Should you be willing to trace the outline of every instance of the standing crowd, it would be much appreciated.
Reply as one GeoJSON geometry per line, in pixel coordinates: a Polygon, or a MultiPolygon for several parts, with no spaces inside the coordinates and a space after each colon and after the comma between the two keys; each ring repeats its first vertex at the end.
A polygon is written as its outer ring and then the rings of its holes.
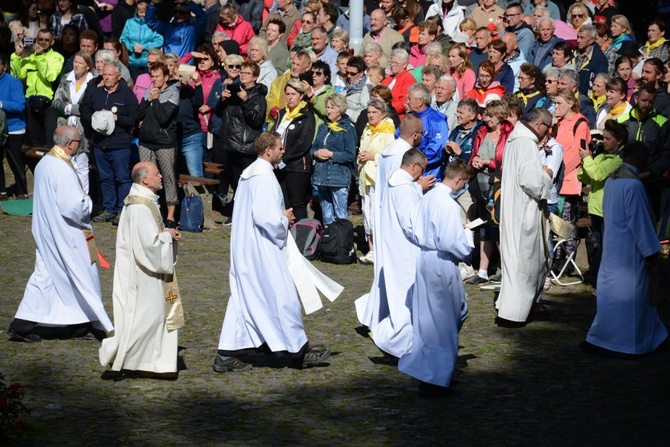
{"type": "MultiPolygon", "coordinates": [[[[579,242],[578,222],[589,227],[589,272],[597,294],[598,312],[583,347],[589,351],[635,355],[653,352],[668,336],[649,298],[649,266],[655,263],[670,226],[670,65],[663,6],[655,18],[633,25],[615,0],[498,0],[417,0],[365,2],[363,43],[357,52],[349,48],[349,11],[331,0],[217,1],[171,3],[124,0],[79,5],[73,0],[22,0],[16,18],[6,26],[7,44],[0,51],[0,118],[8,130],[3,147],[16,182],[13,191],[18,199],[28,198],[24,147],[54,147],[37,166],[33,228],[38,247],[37,267],[9,333],[13,340],[40,341],[33,331],[37,323],[72,325],[72,337],[88,336],[88,329],[112,329],[101,303],[91,222],[119,224],[114,290],[115,336],[102,342],[101,364],[155,374],[176,374],[177,330],[183,322],[175,271],[179,174],[205,177],[204,162],[221,164],[216,194],[231,214],[231,294],[214,367],[217,372],[250,370],[243,357],[251,350],[284,354],[291,366],[302,368],[323,362],[330,350],[307,344],[296,289],[284,256],[290,226],[316,208],[325,227],[360,207],[368,246],[359,262],[375,266],[371,292],[356,301],[356,313],[382,351],[399,359],[399,369],[420,380],[419,396],[444,396],[448,391],[458,351],[458,333],[468,314],[464,282],[470,285],[499,284],[497,324],[512,328],[548,314],[539,299],[553,279],[571,271],[579,242]],[[78,233],[90,278],[84,285],[68,282],[69,264],[49,260],[52,234],[78,233]],[[71,296],[59,308],[46,304],[66,283],[71,296]],[[56,228],[48,216],[67,209],[67,228],[56,228]],[[98,189],[103,211],[92,217],[91,190],[98,189]],[[137,301],[139,287],[148,289],[153,304],[137,301]],[[569,236],[556,236],[555,225],[567,226],[569,236]],[[46,178],[67,178],[57,188],[46,178]],[[143,272],[128,284],[129,271],[143,272]],[[163,309],[156,319],[151,306],[163,309]]],[[[0,201],[9,199],[4,176],[0,180],[0,201]]]]}

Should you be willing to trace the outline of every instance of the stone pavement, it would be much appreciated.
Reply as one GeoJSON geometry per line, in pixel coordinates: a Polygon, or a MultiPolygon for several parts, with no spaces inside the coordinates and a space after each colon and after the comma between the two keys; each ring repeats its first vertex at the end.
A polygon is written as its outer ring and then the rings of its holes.
{"type": "MultiPolygon", "coordinates": [[[[341,297],[303,320],[311,343],[328,345],[334,352],[325,365],[300,372],[271,363],[246,373],[213,373],[212,366],[228,294],[229,228],[185,235],[180,245],[179,273],[188,325],[180,332],[181,355],[186,368],[175,382],[133,378],[118,382],[100,380],[105,369],[98,363],[98,341],[51,340],[31,345],[7,341],[4,333],[0,338],[0,370],[11,382],[19,381],[27,388],[25,403],[33,410],[29,420],[34,427],[18,446],[108,446],[341,445],[346,446],[509,445],[670,446],[670,353],[668,349],[638,360],[617,360],[588,356],[579,349],[595,313],[595,298],[587,286],[552,287],[545,298],[552,317],[520,329],[505,329],[494,326],[493,295],[468,285],[470,316],[461,334],[456,394],[445,400],[428,401],[415,398],[417,384],[384,359],[371,341],[358,334],[353,301],[369,289],[373,268],[361,265],[341,266],[314,263],[346,288],[341,297]]],[[[17,308],[34,262],[34,245],[30,231],[30,219],[0,215],[0,329],[6,330],[17,308]]],[[[115,232],[108,223],[94,226],[100,247],[113,266],[115,232]]],[[[111,317],[112,272],[104,269],[101,273],[102,295],[111,317]]],[[[666,293],[659,308],[665,322],[670,324],[670,301],[666,293]]]]}

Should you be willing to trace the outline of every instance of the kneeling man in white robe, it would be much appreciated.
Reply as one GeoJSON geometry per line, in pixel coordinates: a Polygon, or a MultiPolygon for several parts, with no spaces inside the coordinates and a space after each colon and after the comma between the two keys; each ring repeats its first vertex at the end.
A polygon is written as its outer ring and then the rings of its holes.
{"type": "Polygon", "coordinates": [[[668,331],[659,317],[656,304],[650,303],[650,285],[649,264],[655,261],[661,247],[650,217],[650,208],[644,186],[638,177],[638,172],[645,172],[649,157],[649,149],[643,143],[635,142],[625,146],[622,166],[606,181],[603,202],[605,229],[604,233],[602,258],[597,281],[597,313],[586,338],[585,351],[594,346],[604,351],[594,350],[607,356],[612,352],[621,354],[640,355],[652,352],[668,338],[668,331]]]}
{"type": "Polygon", "coordinates": [[[295,219],[291,208],[286,211],[281,188],[274,174],[275,167],[281,162],[284,151],[280,136],[275,132],[264,132],[255,141],[254,146],[258,159],[243,171],[236,194],[231,235],[231,254],[229,279],[231,292],[222,326],[217,355],[213,368],[215,372],[244,371],[252,368],[252,364],[241,361],[240,357],[256,352],[272,353],[288,358],[290,366],[298,369],[319,364],[331,353],[327,348],[310,348],[303,325],[299,297],[288,267],[284,250],[289,234],[289,226],[295,219]]]}
{"type": "Polygon", "coordinates": [[[411,351],[400,358],[398,366],[399,370],[421,381],[418,393],[418,397],[442,397],[447,394],[457,359],[459,331],[467,315],[466,295],[458,266],[459,262],[468,260],[474,247],[473,232],[462,225],[459,205],[453,197],[467,184],[474,173],[473,168],[460,158],[447,165],[444,180],[424,195],[410,217],[410,240],[422,250],[417,259],[415,282],[411,292],[413,333],[411,351]]]}
{"type": "Polygon", "coordinates": [[[410,241],[406,236],[410,228],[410,215],[423,196],[422,186],[416,182],[427,167],[427,156],[419,149],[411,149],[403,154],[401,166],[389,177],[387,189],[379,209],[384,227],[381,241],[377,242],[378,247],[382,244],[394,247],[394,251],[387,253],[393,257],[386,262],[382,273],[385,293],[381,297],[381,306],[387,309],[386,315],[375,325],[370,328],[373,341],[384,352],[399,358],[410,350],[412,343],[412,331],[409,293],[414,283],[416,264],[419,248],[410,241]]]}
{"type": "Polygon", "coordinates": [[[180,234],[177,230],[164,227],[159,208],[157,192],[162,188],[162,177],[157,167],[151,162],[142,162],[135,165],[131,174],[133,183],[121,214],[117,235],[113,293],[115,336],[104,340],[99,352],[100,363],[104,366],[111,365],[111,371],[139,371],[141,376],[172,379],[177,377],[178,329],[183,326],[183,312],[174,274],[178,242],[180,234]]]}
{"type": "Polygon", "coordinates": [[[77,152],[81,139],[79,132],[73,126],[60,126],[54,134],[55,145],[47,155],[42,158],[35,169],[35,176],[32,229],[36,247],[35,269],[30,278],[18,310],[8,330],[11,341],[40,342],[42,337],[33,332],[37,326],[67,326],[71,338],[91,338],[91,329],[111,331],[113,327],[102,302],[98,272],[99,257],[92,230],[90,217],[92,202],[79,180],[72,158],[77,152]]]}
{"type": "Polygon", "coordinates": [[[519,121],[510,135],[503,157],[500,236],[502,273],[501,289],[496,305],[498,312],[497,324],[506,327],[524,326],[534,304],[539,302],[548,268],[548,221],[545,216],[547,200],[551,197],[552,183],[552,175],[543,168],[538,145],[544,139],[552,122],[552,115],[545,108],[537,108],[530,112],[528,122],[519,121]]]}

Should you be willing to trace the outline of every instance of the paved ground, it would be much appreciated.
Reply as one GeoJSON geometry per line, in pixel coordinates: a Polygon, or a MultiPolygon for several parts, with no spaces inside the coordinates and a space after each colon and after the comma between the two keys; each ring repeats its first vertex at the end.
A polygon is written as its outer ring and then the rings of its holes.
{"type": "MultiPolygon", "coordinates": [[[[175,382],[138,379],[116,382],[100,380],[105,369],[97,362],[97,341],[46,341],[32,345],[8,342],[0,336],[0,371],[12,381],[20,381],[27,389],[26,402],[31,409],[34,428],[18,446],[75,446],[360,445],[608,445],[666,446],[670,444],[670,349],[636,361],[607,359],[585,355],[579,348],[595,313],[595,298],[587,286],[552,287],[545,299],[553,317],[520,329],[504,329],[494,326],[493,295],[468,286],[470,314],[461,334],[456,394],[444,401],[416,400],[416,383],[382,358],[370,340],[357,334],[353,300],[369,289],[373,269],[363,266],[315,265],[347,287],[340,299],[304,319],[310,341],[330,346],[334,353],[325,366],[299,372],[273,364],[244,373],[215,374],[211,369],[228,294],[229,230],[221,228],[200,234],[186,234],[180,246],[180,281],[188,325],[179,334],[185,368],[175,382]]],[[[0,328],[6,329],[16,310],[35,260],[29,219],[0,215],[0,285],[0,328]]],[[[107,223],[94,227],[103,253],[113,262],[115,233],[107,223]]],[[[105,305],[112,316],[111,298],[112,271],[100,272],[105,305]]],[[[670,301],[666,293],[659,308],[665,321],[670,324],[670,301]]]]}

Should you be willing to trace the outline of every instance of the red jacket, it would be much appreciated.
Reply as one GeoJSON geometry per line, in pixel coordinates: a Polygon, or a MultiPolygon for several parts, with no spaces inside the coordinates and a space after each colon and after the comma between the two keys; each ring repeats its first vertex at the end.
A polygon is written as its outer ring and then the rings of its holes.
{"type": "Polygon", "coordinates": [[[238,43],[240,47],[240,56],[246,56],[248,48],[249,42],[255,35],[254,31],[250,23],[244,20],[242,16],[238,14],[235,23],[229,26],[223,26],[220,21],[217,25],[216,30],[226,33],[230,38],[238,43]]]}
{"type": "MultiPolygon", "coordinates": [[[[508,138],[514,128],[514,127],[509,121],[505,120],[501,122],[500,136],[498,142],[496,143],[495,156],[488,165],[489,173],[492,174],[496,171],[502,171],[502,163],[504,150],[508,138]]],[[[473,160],[476,155],[477,156],[482,143],[488,133],[488,128],[483,124],[478,130],[474,138],[472,152],[470,160],[471,165],[473,160]]]]}
{"type": "Polygon", "coordinates": [[[396,111],[398,113],[399,119],[402,119],[406,113],[405,104],[409,87],[417,82],[411,72],[403,71],[394,77],[390,76],[386,78],[382,81],[382,85],[389,86],[394,79],[397,80],[391,90],[392,96],[392,106],[396,111]]]}

